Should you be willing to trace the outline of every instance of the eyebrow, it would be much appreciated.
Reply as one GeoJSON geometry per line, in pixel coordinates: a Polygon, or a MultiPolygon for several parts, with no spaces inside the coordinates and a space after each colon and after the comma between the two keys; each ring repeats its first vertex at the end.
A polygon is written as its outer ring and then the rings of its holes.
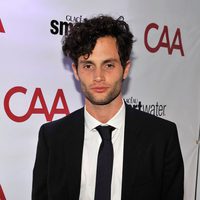
{"type": "MultiPolygon", "coordinates": [[[[100,64],[105,64],[111,62],[118,62],[118,60],[114,58],[111,58],[107,59],[101,62],[103,63],[100,64]]],[[[96,64],[92,61],[90,60],[82,60],[78,63],[81,64],[91,64],[95,65],[96,64]]]]}
{"type": "Polygon", "coordinates": [[[83,60],[78,63],[80,64],[94,64],[94,62],[89,60],[83,60]]]}
{"type": "Polygon", "coordinates": [[[118,62],[118,60],[114,58],[109,58],[111,59],[107,59],[102,62],[102,64],[105,64],[111,62],[118,62]]]}

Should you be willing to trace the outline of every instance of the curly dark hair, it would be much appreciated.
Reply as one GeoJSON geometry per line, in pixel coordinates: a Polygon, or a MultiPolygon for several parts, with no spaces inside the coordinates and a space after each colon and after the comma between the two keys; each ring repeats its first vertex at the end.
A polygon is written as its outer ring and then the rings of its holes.
{"type": "Polygon", "coordinates": [[[65,55],[70,57],[73,61],[76,66],[78,66],[78,58],[83,55],[89,56],[92,52],[96,44],[97,39],[101,37],[107,36],[111,36],[115,38],[117,43],[118,51],[121,63],[124,68],[126,63],[130,58],[132,47],[134,41],[133,39],[134,35],[130,32],[129,25],[125,22],[123,17],[119,17],[118,19],[115,19],[110,16],[105,15],[101,15],[90,19],[85,19],[81,22],[77,22],[70,30],[69,34],[64,37],[62,49],[65,55]]]}

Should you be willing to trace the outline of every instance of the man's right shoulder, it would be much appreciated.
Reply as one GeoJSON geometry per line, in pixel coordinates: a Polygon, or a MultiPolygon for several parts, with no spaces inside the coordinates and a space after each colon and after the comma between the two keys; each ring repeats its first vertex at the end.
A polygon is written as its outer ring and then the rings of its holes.
{"type": "Polygon", "coordinates": [[[73,128],[74,127],[78,126],[82,123],[84,122],[84,108],[79,108],[81,109],[76,110],[68,115],[56,120],[49,122],[43,124],[40,129],[44,129],[50,133],[56,132],[60,132],[60,130],[73,128]]]}

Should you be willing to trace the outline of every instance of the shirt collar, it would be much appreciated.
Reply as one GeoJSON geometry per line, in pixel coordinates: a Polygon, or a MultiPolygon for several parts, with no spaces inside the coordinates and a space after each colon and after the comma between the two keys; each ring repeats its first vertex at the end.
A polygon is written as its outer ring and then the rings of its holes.
{"type": "Polygon", "coordinates": [[[122,125],[125,119],[125,105],[124,100],[122,105],[118,111],[107,123],[103,124],[92,116],[93,115],[89,115],[91,114],[87,112],[86,107],[85,105],[84,110],[85,123],[87,127],[89,130],[93,130],[95,128],[100,125],[109,125],[114,127],[119,130],[122,125]]]}

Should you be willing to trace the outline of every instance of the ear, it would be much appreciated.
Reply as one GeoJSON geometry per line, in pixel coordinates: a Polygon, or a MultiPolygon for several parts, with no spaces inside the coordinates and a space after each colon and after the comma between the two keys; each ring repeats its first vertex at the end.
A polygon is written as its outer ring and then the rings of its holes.
{"type": "Polygon", "coordinates": [[[74,75],[77,81],[78,79],[79,81],[78,70],[77,68],[79,67],[77,66],[73,63],[72,63],[72,67],[74,75]]]}
{"type": "Polygon", "coordinates": [[[125,67],[123,77],[123,79],[126,79],[130,71],[131,66],[131,62],[132,61],[128,60],[125,67]]]}

